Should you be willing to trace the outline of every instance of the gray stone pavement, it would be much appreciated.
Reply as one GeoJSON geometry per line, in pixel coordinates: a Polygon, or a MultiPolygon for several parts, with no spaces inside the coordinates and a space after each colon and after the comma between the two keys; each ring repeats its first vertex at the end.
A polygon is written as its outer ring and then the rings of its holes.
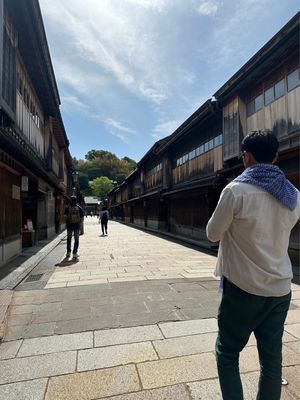
{"type": "MultiPolygon", "coordinates": [[[[11,400],[103,399],[120,400],[197,400],[221,399],[214,356],[214,344],[217,332],[216,314],[220,298],[217,281],[212,275],[216,258],[203,252],[115,222],[109,221],[109,235],[102,238],[96,218],[87,218],[85,225],[85,234],[80,237],[80,258],[77,263],[64,260],[66,241],[62,240],[34,269],[15,290],[9,312],[4,340],[0,345],[0,398],[11,400]]],[[[284,375],[290,384],[283,388],[282,399],[300,399],[300,287],[293,284],[293,300],[285,327],[283,355],[284,375]]],[[[242,354],[240,363],[246,400],[255,399],[259,368],[255,340],[252,336],[242,354]]]]}

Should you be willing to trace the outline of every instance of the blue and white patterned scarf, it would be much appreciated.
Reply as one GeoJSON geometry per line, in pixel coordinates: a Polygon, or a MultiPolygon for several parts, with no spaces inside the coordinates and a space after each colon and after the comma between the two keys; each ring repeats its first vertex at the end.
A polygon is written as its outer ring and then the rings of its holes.
{"type": "Polygon", "coordinates": [[[256,164],[250,167],[249,167],[240,175],[233,180],[236,182],[241,182],[251,184],[260,187],[265,190],[269,193],[285,206],[291,210],[295,209],[297,202],[298,191],[292,184],[289,180],[286,179],[284,173],[276,166],[269,164],[256,164]]]}

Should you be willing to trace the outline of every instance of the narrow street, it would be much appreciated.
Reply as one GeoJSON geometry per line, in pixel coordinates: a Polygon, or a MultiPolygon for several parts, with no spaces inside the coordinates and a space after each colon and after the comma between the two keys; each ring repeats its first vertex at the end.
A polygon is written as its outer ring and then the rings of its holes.
{"type": "MultiPolygon", "coordinates": [[[[214,345],[217,333],[217,313],[220,297],[218,290],[219,283],[213,276],[216,257],[186,245],[109,220],[108,236],[101,236],[97,218],[89,217],[85,219],[85,233],[80,237],[79,262],[65,260],[66,239],[62,240],[31,272],[15,289],[9,311],[5,335],[0,347],[0,398],[7,400],[90,400],[94,399],[129,400],[200,400],[221,399],[214,353],[214,345]]],[[[300,287],[293,284],[293,299],[285,327],[283,358],[283,374],[290,384],[283,387],[282,400],[299,399],[300,387],[300,287]]],[[[247,346],[241,355],[240,365],[245,391],[245,400],[256,399],[259,367],[255,339],[251,337],[247,346]]]]}

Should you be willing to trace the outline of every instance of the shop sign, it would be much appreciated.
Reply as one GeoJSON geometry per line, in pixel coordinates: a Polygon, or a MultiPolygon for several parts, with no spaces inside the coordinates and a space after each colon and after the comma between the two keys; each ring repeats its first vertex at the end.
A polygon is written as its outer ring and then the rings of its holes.
{"type": "Polygon", "coordinates": [[[12,199],[20,200],[20,187],[15,185],[12,185],[12,199]]]}
{"type": "Polygon", "coordinates": [[[21,190],[24,191],[28,191],[28,176],[22,176],[21,179],[21,190]]]}

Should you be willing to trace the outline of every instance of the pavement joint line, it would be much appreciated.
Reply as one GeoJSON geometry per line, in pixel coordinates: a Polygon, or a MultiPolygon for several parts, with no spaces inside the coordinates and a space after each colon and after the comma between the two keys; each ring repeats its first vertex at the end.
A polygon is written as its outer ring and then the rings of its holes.
{"type": "Polygon", "coordinates": [[[50,377],[47,377],[47,381],[45,387],[44,393],[42,398],[43,400],[47,397],[46,396],[48,389],[49,385],[50,377]]]}
{"type": "MultiPolygon", "coordinates": [[[[184,383],[184,386],[186,390],[190,400],[194,400],[190,389],[188,383],[184,383]]],[[[216,379],[214,378],[209,378],[212,379],[216,379]]]]}
{"type": "Polygon", "coordinates": [[[135,369],[138,377],[139,383],[141,390],[144,390],[142,383],[142,382],[139,372],[137,365],[137,363],[134,363],[135,369]]]}

